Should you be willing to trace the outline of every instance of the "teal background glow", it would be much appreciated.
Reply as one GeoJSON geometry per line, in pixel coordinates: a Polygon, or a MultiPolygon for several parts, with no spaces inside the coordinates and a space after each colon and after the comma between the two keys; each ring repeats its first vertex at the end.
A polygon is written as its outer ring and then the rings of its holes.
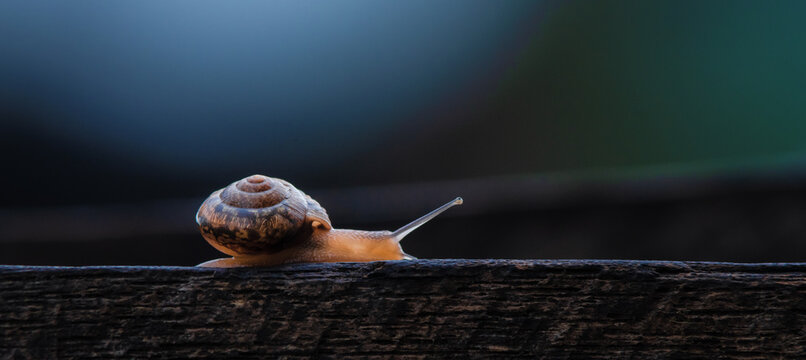
{"type": "Polygon", "coordinates": [[[101,1],[9,0],[0,2],[0,224],[0,263],[61,265],[112,264],[193,265],[220,255],[200,238],[193,217],[205,195],[255,172],[288,180],[320,201],[338,228],[394,229],[458,195],[467,201],[406,238],[405,251],[422,258],[590,258],[745,261],[805,261],[806,204],[806,1],[489,1],[485,0],[171,1],[101,1]]]}
{"type": "Polygon", "coordinates": [[[0,6],[0,100],[5,184],[22,190],[9,203],[32,204],[117,201],[153,197],[191,196],[253,172],[290,178],[307,187],[333,187],[523,174],[582,172],[594,177],[629,176],[646,172],[676,173],[800,165],[806,144],[806,71],[804,2],[712,1],[498,1],[454,1],[172,2],[141,1],[107,2],[4,1],[0,6]],[[70,185],[72,192],[49,190],[42,181],[61,181],[70,185]],[[122,182],[130,190],[122,194],[117,189],[122,182]]]}

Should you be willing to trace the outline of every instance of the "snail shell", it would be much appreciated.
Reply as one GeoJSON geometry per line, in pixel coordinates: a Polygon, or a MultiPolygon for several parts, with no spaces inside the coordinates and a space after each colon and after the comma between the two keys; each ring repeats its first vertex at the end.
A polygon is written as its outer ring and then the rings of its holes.
{"type": "Polygon", "coordinates": [[[214,192],[206,199],[197,212],[196,219],[205,240],[218,250],[233,256],[263,253],[273,253],[278,252],[292,245],[298,237],[297,235],[306,224],[317,221],[323,229],[331,229],[332,225],[325,210],[320,204],[285,180],[259,175],[254,175],[235,182],[224,188],[214,192]]]}

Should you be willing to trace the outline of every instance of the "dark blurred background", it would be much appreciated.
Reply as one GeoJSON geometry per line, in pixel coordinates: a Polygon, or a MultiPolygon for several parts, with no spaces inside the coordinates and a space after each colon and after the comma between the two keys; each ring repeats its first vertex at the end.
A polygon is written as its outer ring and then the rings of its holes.
{"type": "Polygon", "coordinates": [[[198,205],[212,191],[253,173],[285,178],[320,201],[337,227],[392,230],[460,194],[466,203],[408,236],[403,247],[414,256],[449,258],[603,258],[746,261],[803,261],[806,248],[806,31],[806,3],[799,1],[356,1],[213,2],[209,1],[11,1],[0,2],[0,157],[3,195],[0,205],[0,263],[68,265],[99,264],[191,265],[220,256],[198,236],[193,218],[198,205]]]}

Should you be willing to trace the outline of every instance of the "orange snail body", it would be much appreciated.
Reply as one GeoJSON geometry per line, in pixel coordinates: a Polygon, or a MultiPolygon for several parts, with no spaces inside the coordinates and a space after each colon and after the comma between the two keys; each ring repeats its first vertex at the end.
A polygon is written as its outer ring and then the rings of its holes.
{"type": "Polygon", "coordinates": [[[334,229],[326,212],[316,201],[284,180],[260,175],[254,175],[235,182],[222,189],[212,193],[203,203],[196,214],[196,221],[205,240],[218,250],[233,257],[213,260],[198,265],[205,267],[271,266],[292,263],[319,262],[365,262],[372,261],[414,259],[402,251],[399,242],[406,235],[448,208],[462,203],[462,198],[457,198],[394,232],[334,229]]]}

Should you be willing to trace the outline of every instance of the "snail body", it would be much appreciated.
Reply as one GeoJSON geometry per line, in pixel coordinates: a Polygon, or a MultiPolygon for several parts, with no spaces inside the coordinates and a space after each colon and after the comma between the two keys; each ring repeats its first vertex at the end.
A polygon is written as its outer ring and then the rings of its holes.
{"type": "Polygon", "coordinates": [[[426,215],[395,231],[366,231],[333,228],[325,209],[316,201],[284,180],[260,175],[254,175],[235,182],[224,188],[214,192],[203,202],[196,215],[196,221],[205,240],[216,249],[233,257],[213,260],[198,265],[205,267],[271,266],[292,263],[319,262],[366,262],[370,261],[415,259],[401,250],[400,240],[412,231],[448,208],[462,203],[462,198],[457,198],[426,215]]]}

